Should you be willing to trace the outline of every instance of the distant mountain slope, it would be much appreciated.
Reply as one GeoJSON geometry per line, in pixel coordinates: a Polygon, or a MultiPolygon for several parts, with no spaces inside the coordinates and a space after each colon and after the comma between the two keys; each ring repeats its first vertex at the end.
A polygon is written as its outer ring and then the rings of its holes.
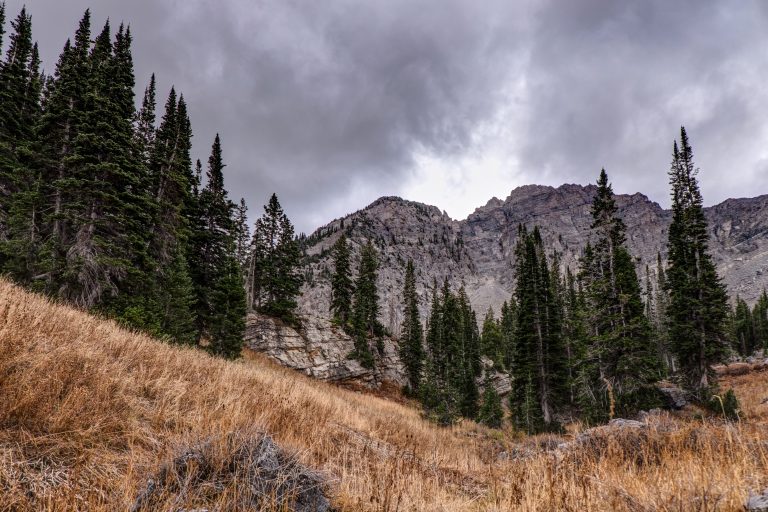
{"type": "MultiPolygon", "coordinates": [[[[518,223],[540,226],[547,247],[563,254],[563,264],[576,270],[578,257],[589,237],[591,220],[590,206],[597,187],[567,184],[559,187],[529,185],[514,189],[505,200],[493,199],[462,221],[454,221],[435,207],[391,197],[383,197],[361,210],[318,229],[307,241],[312,278],[306,286],[300,304],[303,311],[318,314],[326,313],[330,295],[328,278],[332,269],[328,250],[344,229],[356,250],[369,238],[376,243],[382,256],[379,282],[382,308],[381,320],[396,334],[400,323],[400,296],[405,263],[412,257],[418,269],[418,286],[423,300],[422,309],[426,312],[429,285],[435,280],[440,282],[446,277],[458,286],[463,281],[476,310],[482,314],[490,305],[498,312],[500,305],[512,292],[514,281],[512,263],[518,223]]],[[[711,248],[729,293],[753,302],[768,283],[768,194],[754,198],[729,200],[705,209],[712,235],[711,248]]],[[[657,251],[665,257],[667,232],[672,214],[642,194],[631,195],[617,195],[620,214],[627,226],[628,244],[632,254],[638,258],[638,271],[643,275],[646,264],[655,271],[657,251]]]]}

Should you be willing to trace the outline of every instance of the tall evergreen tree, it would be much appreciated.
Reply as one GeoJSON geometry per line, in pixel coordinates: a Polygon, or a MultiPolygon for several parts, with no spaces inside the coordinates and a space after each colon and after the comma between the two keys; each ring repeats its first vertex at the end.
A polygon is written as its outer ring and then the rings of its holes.
{"type": "Polygon", "coordinates": [[[232,220],[233,203],[229,200],[224,185],[222,149],[218,134],[214,141],[208,163],[206,187],[199,193],[199,203],[200,229],[193,233],[192,246],[195,253],[192,277],[196,292],[196,316],[201,340],[210,352],[229,358],[238,357],[241,351],[245,326],[246,302],[242,276],[236,257],[232,220]]]}
{"type": "Polygon", "coordinates": [[[90,22],[90,11],[86,10],[79,24],[73,43],[67,42],[57,64],[54,78],[46,89],[43,113],[36,128],[36,169],[40,177],[40,197],[51,202],[40,209],[39,222],[39,248],[35,249],[35,254],[32,272],[36,287],[52,294],[59,294],[62,280],[67,268],[67,249],[73,243],[76,217],[67,206],[79,196],[71,163],[77,138],[84,121],[90,70],[88,55],[91,41],[90,22]]]}
{"type": "Polygon", "coordinates": [[[651,336],[650,325],[645,315],[639,283],[632,258],[626,247],[625,225],[617,215],[618,210],[606,172],[602,169],[598,182],[598,190],[592,206],[594,242],[589,255],[582,260],[582,276],[586,288],[591,332],[586,357],[597,363],[588,379],[591,383],[581,382],[593,389],[582,391],[580,404],[585,412],[594,419],[603,419],[610,409],[606,404],[611,398],[605,395],[610,391],[620,414],[631,414],[639,409],[655,406],[656,393],[652,385],[661,377],[659,356],[651,336]]]}
{"type": "Polygon", "coordinates": [[[477,418],[480,395],[476,379],[480,376],[482,371],[481,356],[481,339],[476,315],[472,308],[464,286],[462,285],[456,297],[461,324],[463,328],[463,335],[461,339],[461,379],[456,385],[461,397],[461,413],[464,417],[473,419],[477,418]]]}
{"type": "Polygon", "coordinates": [[[514,366],[515,339],[517,310],[514,296],[509,301],[505,301],[502,305],[500,322],[499,323],[502,337],[502,341],[504,353],[504,366],[508,371],[514,366]]]}
{"type": "Polygon", "coordinates": [[[301,249],[294,235],[293,225],[283,211],[276,194],[272,194],[268,204],[264,206],[264,214],[255,224],[250,256],[250,266],[247,281],[249,293],[249,306],[255,308],[263,313],[279,317],[290,322],[296,322],[294,312],[297,305],[296,299],[303,283],[303,276],[300,271],[301,257],[301,249]]]}
{"type": "Polygon", "coordinates": [[[148,167],[151,165],[151,161],[154,151],[156,132],[156,84],[155,75],[152,74],[148,85],[145,89],[141,108],[137,113],[134,122],[134,130],[137,149],[139,152],[141,161],[148,167]]]}
{"type": "Polygon", "coordinates": [[[484,385],[484,389],[482,397],[482,402],[479,410],[478,417],[479,422],[491,428],[501,428],[504,416],[504,412],[499,395],[490,379],[486,378],[484,385]]]}
{"type": "Polygon", "coordinates": [[[418,391],[423,371],[425,356],[423,342],[423,331],[418,308],[418,296],[416,292],[416,286],[415,271],[413,261],[409,260],[406,267],[403,294],[403,321],[400,339],[400,358],[405,367],[408,380],[408,387],[411,393],[418,391]]]}
{"type": "Polygon", "coordinates": [[[251,239],[250,229],[248,225],[247,210],[247,206],[244,198],[241,198],[239,204],[235,207],[233,220],[235,232],[236,252],[236,257],[244,273],[247,269],[247,265],[251,239]]]}
{"type": "Polygon", "coordinates": [[[355,285],[355,290],[351,321],[355,345],[355,356],[365,367],[373,367],[374,361],[369,345],[369,338],[377,334],[382,334],[382,329],[378,319],[379,310],[377,284],[378,256],[370,239],[362,249],[357,279],[355,285]]]}
{"type": "Polygon", "coordinates": [[[566,373],[561,334],[561,314],[555,310],[556,303],[553,299],[552,280],[540,233],[537,227],[530,234],[524,226],[520,226],[517,245],[515,251],[516,297],[518,308],[515,361],[513,371],[513,387],[510,400],[514,423],[518,428],[531,432],[558,428],[555,413],[566,400],[566,373]]]}
{"type": "Polygon", "coordinates": [[[135,265],[130,257],[143,249],[148,222],[145,216],[147,202],[142,186],[143,170],[132,149],[133,91],[133,72],[130,57],[130,35],[120,29],[114,47],[111,42],[110,27],[108,21],[95,41],[86,61],[89,71],[80,130],[73,142],[72,155],[64,160],[70,174],[67,186],[78,191],[64,206],[63,211],[72,229],[72,238],[65,246],[65,268],[60,282],[59,295],[84,306],[91,306],[111,300],[130,279],[135,265]]]}
{"type": "Polygon", "coordinates": [[[460,414],[461,398],[459,392],[454,385],[454,380],[448,378],[448,352],[444,335],[447,329],[444,324],[445,312],[444,299],[446,295],[446,284],[441,298],[438,286],[434,281],[433,286],[432,301],[426,339],[427,353],[424,376],[419,394],[421,403],[428,417],[432,419],[441,425],[449,425],[455,422],[460,414]]]}
{"type": "Polygon", "coordinates": [[[504,357],[505,353],[504,340],[500,323],[495,318],[493,310],[490,306],[487,311],[483,322],[481,338],[481,351],[483,355],[491,359],[496,367],[500,369],[504,367],[504,357]]]}
{"type": "MultiPolygon", "coordinates": [[[[35,68],[40,65],[36,47],[32,42],[31,18],[23,7],[18,16],[11,24],[13,30],[5,60],[0,62],[0,241],[4,246],[10,237],[10,229],[11,203],[17,193],[23,192],[28,181],[31,177],[20,157],[20,151],[31,141],[32,131],[39,109],[40,89],[31,90],[35,82],[39,82],[38,72],[35,68]]],[[[0,251],[0,266],[5,259],[0,251]]]]}
{"type": "Polygon", "coordinates": [[[747,304],[744,300],[737,296],[736,299],[736,304],[733,317],[733,333],[736,343],[736,348],[741,356],[748,356],[752,354],[756,347],[756,342],[752,312],[747,304]]]}
{"type": "Polygon", "coordinates": [[[754,329],[757,348],[768,349],[768,294],[764,288],[763,291],[754,307],[752,314],[754,325],[754,329]]]}
{"type": "Polygon", "coordinates": [[[32,276],[31,266],[39,243],[38,222],[41,198],[39,194],[40,180],[34,165],[36,154],[34,129],[40,118],[43,77],[39,70],[40,60],[37,44],[31,43],[31,18],[24,8],[12,25],[14,29],[5,62],[0,63],[0,270],[5,270],[20,282],[28,282],[32,276]]]}
{"type": "Polygon", "coordinates": [[[334,318],[338,323],[346,328],[350,318],[354,288],[351,274],[349,245],[346,237],[343,233],[333,246],[333,259],[334,271],[331,282],[331,312],[334,318]]]}
{"type": "Polygon", "coordinates": [[[672,222],[668,234],[668,258],[667,285],[670,296],[668,311],[669,331],[672,351],[676,357],[684,384],[700,399],[706,399],[715,380],[711,365],[723,359],[727,350],[724,332],[724,324],[727,314],[727,295],[708,250],[709,237],[697,178],[698,170],[694,167],[692,150],[685,129],[681,127],[680,146],[675,142],[673,148],[673,158],[669,174],[672,191],[672,222]]]}

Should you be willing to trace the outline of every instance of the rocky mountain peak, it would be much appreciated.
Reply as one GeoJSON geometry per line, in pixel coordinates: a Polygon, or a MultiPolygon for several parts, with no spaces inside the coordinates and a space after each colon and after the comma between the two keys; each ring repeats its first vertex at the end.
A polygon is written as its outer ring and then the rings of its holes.
{"type": "MultiPolygon", "coordinates": [[[[354,255],[367,240],[373,241],[379,251],[380,267],[378,286],[381,302],[381,321],[397,336],[401,322],[400,301],[404,268],[408,259],[413,259],[417,269],[417,288],[422,300],[422,313],[426,315],[432,284],[447,278],[456,289],[463,284],[476,310],[481,313],[491,306],[498,312],[501,303],[510,297],[514,286],[513,257],[518,225],[539,226],[547,249],[560,253],[563,266],[576,270],[582,249],[590,237],[591,203],[596,191],[596,185],[565,184],[558,187],[530,185],[515,188],[504,200],[493,198],[462,221],[455,221],[436,207],[395,197],[382,197],[363,209],[322,227],[309,237],[307,250],[310,276],[300,303],[302,311],[321,315],[326,314],[330,297],[329,280],[331,271],[330,248],[343,230],[350,239],[354,255]]],[[[746,199],[731,199],[705,210],[709,222],[712,239],[710,247],[730,293],[754,302],[764,286],[768,286],[768,195],[746,199]]],[[[666,254],[666,236],[672,214],[640,192],[630,195],[618,194],[616,198],[620,215],[626,224],[629,249],[636,258],[638,274],[643,276],[647,267],[655,272],[657,253],[666,254]]]]}

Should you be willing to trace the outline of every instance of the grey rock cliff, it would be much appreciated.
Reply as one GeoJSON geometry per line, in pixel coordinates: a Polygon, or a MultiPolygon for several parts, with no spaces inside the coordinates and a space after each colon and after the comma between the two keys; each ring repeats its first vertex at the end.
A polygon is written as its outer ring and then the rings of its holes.
{"type": "MultiPolygon", "coordinates": [[[[380,320],[397,337],[402,319],[400,300],[405,263],[413,258],[417,271],[417,290],[420,296],[422,316],[426,317],[432,283],[447,278],[456,289],[463,283],[479,318],[490,306],[498,314],[502,302],[510,297],[514,286],[513,257],[518,225],[540,226],[546,247],[562,254],[562,264],[576,271],[579,256],[590,235],[590,207],[597,187],[566,184],[557,188],[532,185],[516,188],[504,201],[494,198],[463,221],[454,221],[435,207],[392,197],[384,197],[361,210],[320,228],[308,240],[309,271],[311,278],[305,286],[299,304],[304,314],[327,315],[330,298],[329,279],[331,271],[330,248],[344,230],[348,235],[356,259],[360,246],[370,239],[376,244],[380,256],[379,291],[381,302],[380,320]]],[[[768,283],[768,195],[747,199],[731,199],[705,210],[711,233],[710,247],[729,293],[753,302],[768,283]]],[[[640,193],[631,195],[617,195],[619,213],[627,226],[628,245],[637,262],[638,274],[643,278],[646,265],[655,273],[657,251],[665,258],[667,233],[672,214],[640,193]]]]}
{"type": "Polygon", "coordinates": [[[396,342],[390,338],[381,338],[383,351],[379,352],[377,347],[370,347],[376,359],[376,369],[365,368],[356,360],[347,357],[354,349],[354,341],[349,335],[326,319],[309,315],[303,319],[301,329],[296,329],[272,318],[251,312],[247,318],[247,325],[245,338],[246,346],[252,350],[263,353],[281,364],[322,380],[343,383],[356,382],[373,388],[386,381],[399,385],[405,385],[404,371],[399,359],[396,342]]]}

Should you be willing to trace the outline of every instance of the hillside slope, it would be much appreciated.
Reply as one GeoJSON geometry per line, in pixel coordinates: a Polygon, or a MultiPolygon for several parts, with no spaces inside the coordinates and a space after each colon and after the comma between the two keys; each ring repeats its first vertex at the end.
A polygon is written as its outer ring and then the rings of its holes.
{"type": "MultiPolygon", "coordinates": [[[[513,287],[513,258],[518,224],[540,225],[546,248],[561,252],[563,265],[569,265],[575,272],[578,258],[589,237],[591,221],[590,209],[596,186],[566,185],[555,187],[529,185],[514,189],[505,200],[493,199],[462,221],[454,221],[435,207],[391,197],[381,198],[362,210],[332,222],[316,231],[310,238],[308,250],[313,278],[305,289],[299,304],[305,313],[326,312],[330,301],[328,282],[331,266],[328,250],[343,230],[347,232],[354,250],[371,238],[377,245],[381,258],[379,282],[381,301],[381,321],[394,333],[398,333],[400,322],[400,298],[405,265],[408,259],[414,259],[418,273],[417,285],[422,298],[422,312],[426,315],[429,293],[426,289],[435,279],[440,282],[447,277],[456,287],[463,281],[474,307],[481,316],[490,305],[498,314],[501,303],[510,297],[513,287]]],[[[729,200],[705,210],[711,233],[711,250],[729,292],[753,303],[768,283],[768,194],[754,198],[729,200]]],[[[658,252],[665,256],[667,231],[671,220],[671,213],[640,193],[616,196],[620,216],[627,226],[628,248],[638,259],[638,272],[642,278],[647,264],[654,271],[658,252]]]]}
{"type": "MultiPolygon", "coordinates": [[[[264,431],[303,465],[324,476],[334,505],[339,511],[610,510],[739,510],[749,492],[768,486],[768,438],[759,401],[753,401],[743,423],[729,426],[715,420],[691,421],[655,415],[640,429],[603,428],[586,432],[575,445],[568,437],[543,436],[521,440],[510,432],[490,432],[470,423],[443,430],[422,420],[417,409],[321,383],[274,365],[256,355],[234,363],[212,358],[198,351],[170,346],[68,307],[54,304],[0,279],[0,510],[128,510],[148,487],[148,478],[162,483],[163,467],[178,468],[153,510],[178,510],[204,506],[212,510],[242,510],[236,503],[247,490],[239,480],[188,478],[203,466],[216,476],[225,470],[240,476],[241,448],[264,431]],[[205,463],[190,448],[202,446],[214,461],[205,463]],[[178,470],[180,459],[186,472],[178,470]]],[[[768,394],[764,373],[742,384],[751,393],[768,394]]],[[[280,504],[268,501],[261,510],[277,510],[280,504]]]]}

